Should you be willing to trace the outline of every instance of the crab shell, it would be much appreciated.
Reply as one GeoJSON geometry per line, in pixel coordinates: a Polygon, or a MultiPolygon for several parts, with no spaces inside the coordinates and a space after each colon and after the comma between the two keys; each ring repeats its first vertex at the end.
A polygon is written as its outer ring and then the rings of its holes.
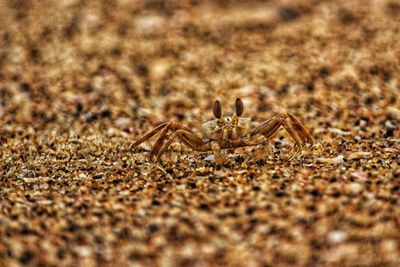
{"type": "Polygon", "coordinates": [[[220,119],[216,119],[202,124],[202,132],[203,138],[215,141],[222,141],[233,140],[241,138],[246,136],[250,131],[250,126],[251,118],[240,118],[235,116],[233,117],[225,117],[220,119]]]}

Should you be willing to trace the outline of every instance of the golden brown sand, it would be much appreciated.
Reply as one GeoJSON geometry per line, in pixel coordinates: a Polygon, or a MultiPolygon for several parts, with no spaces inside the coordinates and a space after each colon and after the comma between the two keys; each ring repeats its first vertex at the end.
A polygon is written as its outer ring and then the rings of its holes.
{"type": "Polygon", "coordinates": [[[400,1],[342,1],[228,1],[75,1],[12,1],[0,0],[0,266],[350,266],[400,266],[400,143],[399,132],[400,110],[400,1]],[[213,154],[196,152],[176,141],[163,157],[165,173],[145,157],[155,139],[132,151],[129,144],[160,123],[171,120],[179,121],[199,132],[201,124],[211,118],[211,105],[216,98],[220,99],[225,113],[231,112],[237,96],[244,101],[244,115],[253,119],[255,126],[279,112],[292,112],[312,133],[317,145],[291,161],[287,158],[293,143],[283,130],[276,134],[265,149],[269,154],[255,163],[246,162],[257,147],[224,151],[227,160],[219,165],[203,159],[213,154]]]}

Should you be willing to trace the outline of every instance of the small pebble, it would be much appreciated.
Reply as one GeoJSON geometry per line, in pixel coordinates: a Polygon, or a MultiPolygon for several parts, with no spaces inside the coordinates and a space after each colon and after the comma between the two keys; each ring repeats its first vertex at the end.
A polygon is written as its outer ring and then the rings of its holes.
{"type": "Polygon", "coordinates": [[[334,164],[339,164],[344,162],[344,156],[342,155],[340,155],[334,158],[316,158],[317,162],[323,163],[334,164]]]}
{"type": "Polygon", "coordinates": [[[93,175],[93,179],[101,179],[104,175],[104,173],[100,173],[93,175]]]}
{"type": "Polygon", "coordinates": [[[356,178],[364,180],[367,179],[368,175],[367,173],[363,172],[354,172],[350,174],[352,175],[351,176],[356,178]]]}
{"type": "Polygon", "coordinates": [[[328,128],[329,132],[339,135],[346,136],[353,134],[352,133],[344,131],[340,129],[334,128],[329,128],[329,130],[328,128]]]}
{"type": "Polygon", "coordinates": [[[337,230],[336,230],[328,233],[327,238],[328,242],[330,242],[332,244],[337,244],[342,242],[346,240],[347,238],[347,234],[345,232],[337,230]]]}
{"type": "Polygon", "coordinates": [[[116,119],[114,122],[115,125],[119,128],[129,128],[132,124],[132,122],[130,118],[123,117],[116,119]]]}
{"type": "Polygon", "coordinates": [[[345,187],[352,193],[356,193],[355,194],[359,193],[363,190],[364,186],[362,184],[355,182],[349,184],[345,187]]]}
{"type": "Polygon", "coordinates": [[[373,155],[372,154],[371,152],[353,152],[355,153],[351,153],[348,157],[348,160],[359,159],[365,158],[369,158],[373,155]]]}
{"type": "Polygon", "coordinates": [[[395,107],[389,107],[387,110],[389,114],[391,114],[396,120],[400,121],[400,109],[395,107]]]}
{"type": "Polygon", "coordinates": [[[205,156],[204,160],[212,163],[215,163],[215,156],[214,155],[210,155],[206,157],[205,156]]]}

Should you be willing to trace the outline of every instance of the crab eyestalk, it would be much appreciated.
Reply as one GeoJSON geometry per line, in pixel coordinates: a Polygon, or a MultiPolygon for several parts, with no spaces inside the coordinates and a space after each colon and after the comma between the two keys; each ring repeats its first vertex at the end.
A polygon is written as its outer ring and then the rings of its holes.
{"type": "Polygon", "coordinates": [[[222,117],[222,110],[221,105],[219,101],[220,100],[216,100],[213,105],[213,113],[216,118],[219,119],[222,117]]]}
{"type": "Polygon", "coordinates": [[[236,116],[240,117],[243,113],[244,109],[244,106],[242,100],[239,98],[237,98],[235,102],[235,110],[236,116]]]}

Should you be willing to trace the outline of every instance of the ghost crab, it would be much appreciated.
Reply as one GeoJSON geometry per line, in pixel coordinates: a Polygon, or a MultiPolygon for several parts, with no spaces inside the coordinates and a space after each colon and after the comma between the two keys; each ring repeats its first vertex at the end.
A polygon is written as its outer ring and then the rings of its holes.
{"type": "Polygon", "coordinates": [[[134,148],[152,137],[156,134],[161,131],[160,135],[150,152],[150,157],[158,161],[175,139],[179,140],[188,147],[200,152],[213,151],[216,153],[215,159],[217,163],[221,163],[223,160],[219,150],[226,149],[262,145],[275,133],[282,127],[283,127],[295,143],[295,145],[291,153],[293,157],[307,145],[314,145],[313,138],[307,130],[294,115],[288,112],[278,114],[265,121],[255,128],[251,129],[251,119],[242,117],[244,106],[241,99],[237,98],[235,102],[235,113],[230,117],[222,117],[222,108],[219,100],[216,100],[213,105],[213,112],[215,119],[202,124],[202,138],[194,132],[187,126],[176,122],[166,122],[159,125],[147,133],[130,146],[134,148]]]}

